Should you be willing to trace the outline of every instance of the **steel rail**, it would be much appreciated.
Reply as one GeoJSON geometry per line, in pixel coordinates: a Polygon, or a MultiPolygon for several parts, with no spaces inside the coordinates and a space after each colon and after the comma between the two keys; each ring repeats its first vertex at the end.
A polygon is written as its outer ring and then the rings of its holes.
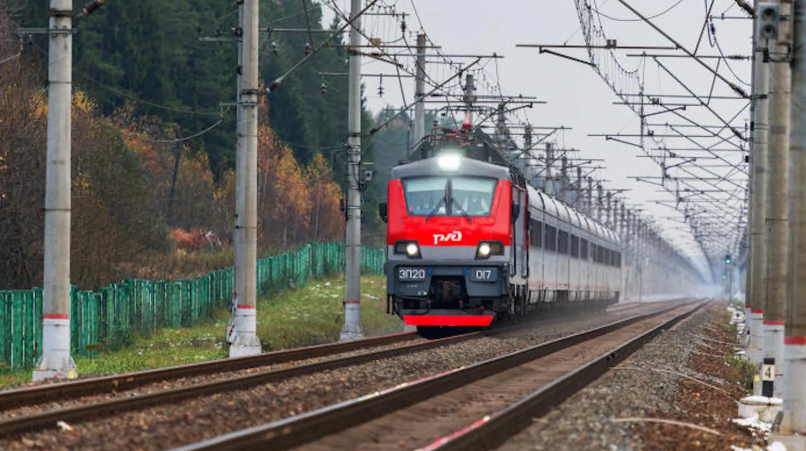
{"type": "Polygon", "coordinates": [[[636,337],[628,342],[546,385],[524,398],[497,412],[479,419],[461,430],[439,439],[428,446],[419,449],[419,451],[490,450],[497,448],[510,438],[529,426],[534,418],[545,415],[568,398],[587,386],[622,361],[631,355],[663,331],[690,316],[707,304],[702,302],[696,307],[663,323],[636,337]]]}
{"type": "Polygon", "coordinates": [[[433,375],[388,389],[267,424],[246,429],[175,449],[174,451],[204,451],[211,450],[224,451],[262,449],[280,451],[295,448],[332,434],[337,433],[422,402],[428,399],[576,345],[650,318],[664,314],[692,303],[688,302],[649,313],[638,315],[600,327],[460,368],[433,375]]]}
{"type": "Polygon", "coordinates": [[[56,400],[60,401],[93,395],[131,390],[145,385],[189,377],[260,367],[321,357],[403,342],[418,338],[417,333],[401,333],[340,343],[326,344],[272,352],[249,357],[231,358],[207,362],[101,377],[47,385],[0,391],[0,411],[56,400]]]}
{"type": "Polygon", "coordinates": [[[53,427],[58,420],[76,424],[113,414],[139,410],[155,406],[174,403],[187,399],[254,387],[260,385],[364,363],[371,361],[399,356],[454,344],[475,338],[510,331],[508,328],[499,330],[475,332],[436,340],[415,343],[399,347],[292,367],[172,389],[166,389],[151,393],[86,404],[28,415],[0,420],[0,438],[12,437],[23,432],[34,431],[53,427]]]}
{"type": "MultiPolygon", "coordinates": [[[[62,401],[89,396],[127,391],[151,384],[204,375],[255,368],[328,356],[415,340],[420,337],[415,333],[400,333],[346,342],[318,345],[266,353],[256,356],[226,359],[101,377],[47,385],[0,391],[0,411],[4,411],[54,401],[62,401]]],[[[531,319],[526,318],[507,327],[479,332],[470,335],[466,338],[484,335],[489,336],[516,331],[541,322],[543,318],[531,319]]],[[[642,306],[636,303],[618,304],[618,311],[633,309],[642,306]]],[[[441,344],[445,345],[453,342],[449,341],[441,344]]],[[[465,340],[452,337],[458,341],[465,340]]]]}

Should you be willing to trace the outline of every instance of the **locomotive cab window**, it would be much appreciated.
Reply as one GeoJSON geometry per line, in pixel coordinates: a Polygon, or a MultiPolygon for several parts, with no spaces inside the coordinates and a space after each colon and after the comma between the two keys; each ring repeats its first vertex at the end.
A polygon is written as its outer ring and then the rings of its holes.
{"type": "Polygon", "coordinates": [[[421,177],[402,180],[407,211],[409,215],[418,216],[490,216],[493,198],[498,180],[484,178],[470,177],[421,177]]]}
{"type": "MultiPolygon", "coordinates": [[[[466,211],[469,216],[489,216],[491,212],[493,198],[497,180],[477,178],[459,177],[454,177],[451,181],[452,196],[454,200],[453,208],[457,207],[457,202],[466,211]]],[[[454,212],[455,217],[458,212],[454,212]]]]}

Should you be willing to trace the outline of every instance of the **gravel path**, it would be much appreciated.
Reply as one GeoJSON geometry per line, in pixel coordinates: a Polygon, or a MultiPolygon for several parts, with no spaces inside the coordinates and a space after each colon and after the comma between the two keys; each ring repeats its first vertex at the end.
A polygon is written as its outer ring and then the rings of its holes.
{"type": "Polygon", "coordinates": [[[715,312],[724,313],[722,304],[712,304],[653,340],[618,366],[578,393],[571,397],[547,415],[534,420],[534,424],[500,447],[498,451],[577,449],[581,450],[634,451],[651,448],[644,447],[637,433],[632,428],[633,422],[619,420],[656,415],[660,412],[672,412],[679,409],[672,404],[679,376],[675,374],[656,370],[680,371],[697,378],[701,376],[685,368],[686,361],[697,346],[698,340],[692,337],[703,333],[701,326],[712,318],[715,312]]]}
{"type": "Polygon", "coordinates": [[[53,450],[74,449],[159,450],[209,438],[243,428],[273,421],[355,397],[400,383],[482,360],[637,314],[662,307],[654,305],[631,309],[621,309],[616,313],[605,313],[595,317],[567,318],[551,325],[539,323],[535,329],[523,330],[510,336],[487,337],[414,354],[296,378],[283,382],[259,386],[249,390],[238,391],[190,400],[174,405],[157,407],[141,412],[124,413],[113,418],[72,426],[71,430],[51,430],[28,434],[21,439],[0,441],[0,449],[8,450],[25,449],[46,449],[53,450]]]}

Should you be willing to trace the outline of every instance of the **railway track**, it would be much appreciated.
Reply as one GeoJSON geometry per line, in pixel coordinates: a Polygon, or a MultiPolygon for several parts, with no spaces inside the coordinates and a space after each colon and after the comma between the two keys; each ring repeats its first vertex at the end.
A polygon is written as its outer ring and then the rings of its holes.
{"type": "Polygon", "coordinates": [[[539,416],[591,382],[661,332],[694,313],[705,304],[701,302],[674,306],[650,313],[638,315],[604,326],[457,369],[399,385],[392,388],[264,425],[243,430],[182,447],[176,451],[267,449],[284,450],[304,446],[306,450],[361,449],[421,449],[426,450],[491,449],[529,424],[534,416],[539,416]]]}
{"type": "Polygon", "coordinates": [[[225,359],[207,362],[94,378],[83,379],[75,381],[0,391],[0,412],[21,407],[55,401],[63,401],[87,396],[127,391],[151,384],[180,379],[295,362],[413,341],[421,338],[415,333],[402,333],[347,342],[320,345],[260,354],[255,356],[225,359]]]}
{"type": "MultiPolygon", "coordinates": [[[[221,393],[247,389],[267,384],[275,385],[287,380],[367,363],[449,346],[476,339],[513,334],[523,329],[540,330],[543,325],[557,326],[565,323],[565,328],[579,321],[589,321],[584,317],[562,316],[558,318],[539,319],[493,330],[466,334],[433,341],[417,341],[415,334],[403,334],[332,345],[325,345],[267,354],[260,356],[176,367],[172,368],[23,389],[0,393],[0,400],[7,396],[4,407],[17,407],[12,411],[0,412],[0,442],[9,445],[20,433],[51,430],[59,421],[74,425],[90,422],[96,419],[115,417],[133,411],[141,412],[152,407],[175,404],[187,399],[214,397],[221,393]],[[173,383],[191,385],[167,388],[166,380],[241,368],[251,368],[257,366],[257,370],[249,370],[247,375],[216,375],[220,380],[202,383],[194,378],[173,383]],[[262,370],[258,366],[272,365],[280,362],[291,363],[280,368],[274,367],[262,370]],[[87,393],[101,393],[100,397],[78,400],[87,393]],[[140,393],[122,391],[146,385],[140,393]],[[58,401],[56,405],[40,405],[44,399],[58,401]],[[368,351],[360,354],[337,356],[352,351],[368,351]],[[309,363],[304,360],[318,357],[320,361],[309,363]],[[370,348],[383,346],[387,347],[375,351],[370,348]],[[33,396],[19,396],[23,392],[33,396]],[[72,403],[64,401],[73,397],[72,403]]],[[[656,309],[662,305],[620,305],[615,317],[624,316],[636,310],[656,309]]]]}
{"type": "MultiPolygon", "coordinates": [[[[97,395],[109,395],[125,392],[150,385],[183,379],[292,363],[303,362],[308,360],[325,358],[352,352],[359,352],[375,348],[398,345],[423,340],[415,333],[401,333],[347,342],[312,346],[261,354],[256,356],[218,360],[214,361],[86,379],[0,391],[0,425],[5,411],[52,402],[59,402],[97,395]]],[[[487,336],[511,332],[541,324],[542,319],[514,325],[509,327],[455,337],[439,343],[446,345],[483,335],[487,336]]],[[[641,308],[641,304],[622,304],[610,308],[611,313],[641,308]]],[[[405,352],[416,352],[414,348],[407,348],[405,352]]],[[[374,358],[383,358],[373,353],[374,358]]],[[[353,363],[361,363],[356,359],[353,363]]]]}

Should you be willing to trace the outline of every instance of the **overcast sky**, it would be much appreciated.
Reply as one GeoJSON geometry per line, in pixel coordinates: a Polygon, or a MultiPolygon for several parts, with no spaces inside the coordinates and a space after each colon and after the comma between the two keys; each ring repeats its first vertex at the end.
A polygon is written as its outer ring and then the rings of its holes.
{"type": "MultiPolygon", "coordinates": [[[[504,58],[486,65],[487,83],[494,83],[496,71],[504,93],[534,96],[549,103],[522,112],[516,116],[537,126],[565,126],[573,129],[558,135],[559,145],[580,150],[579,157],[604,159],[600,173],[608,187],[632,190],[625,194],[629,203],[641,205],[656,217],[682,217],[671,209],[657,205],[652,201],[673,197],[656,191],[661,188],[635,181],[629,177],[661,175],[658,165],[643,157],[640,149],[589,135],[593,134],[638,133],[640,120],[627,106],[612,104],[620,100],[590,66],[545,54],[541,55],[534,49],[516,48],[516,44],[584,44],[575,1],[498,0],[386,0],[400,12],[412,13],[407,19],[408,28],[418,32],[420,24],[414,10],[418,12],[425,33],[446,54],[501,54],[504,58]]],[[[631,0],[629,4],[646,16],[655,17],[651,20],[690,51],[695,49],[702,27],[708,0],[631,0]]],[[[619,45],[646,46],[670,46],[671,42],[642,22],[618,0],[588,0],[592,6],[613,19],[601,18],[608,39],[617,39],[619,45]]],[[[751,20],[714,20],[718,42],[724,54],[748,55],[751,47],[751,20]]],[[[714,77],[688,58],[667,58],[660,60],[698,94],[707,97],[714,77]]],[[[684,90],[651,60],[640,69],[645,79],[645,92],[651,94],[685,94],[684,90]]],[[[371,108],[378,110],[388,105],[399,107],[402,103],[397,80],[385,78],[383,98],[377,96],[378,78],[366,77],[364,81],[371,108]]],[[[367,34],[389,40],[401,36],[392,20],[369,17],[362,24],[367,34]]],[[[697,256],[687,225],[661,219],[662,227],[674,242],[697,256]]],[[[732,60],[733,74],[723,65],[719,73],[749,92],[750,62],[732,60]]],[[[747,17],[732,0],[714,0],[712,16],[747,17]]],[[[712,105],[715,111],[728,121],[747,103],[734,100],[714,101],[712,105]]],[[[718,125],[718,120],[702,108],[687,108],[687,114],[704,124],[718,125]]],[[[365,59],[363,73],[395,73],[390,65],[365,59]]],[[[625,56],[639,50],[619,50],[621,63],[630,70],[640,65],[641,58],[625,56]]],[[[719,50],[706,34],[700,45],[699,55],[718,55],[719,50]]],[[[448,77],[452,71],[441,65],[429,68],[429,73],[436,81],[448,77]]],[[[714,95],[733,95],[725,83],[718,81],[714,84],[714,95]]],[[[403,79],[403,87],[408,103],[413,99],[413,80],[403,79]]],[[[587,60],[585,50],[560,50],[567,54],[587,60]]],[[[651,123],[663,123],[674,118],[666,114],[652,118],[651,123]]],[[[731,174],[739,186],[747,182],[745,174],[731,174]]],[[[750,115],[746,109],[736,121],[743,126],[750,115]]],[[[349,0],[334,0],[345,11],[349,11],[349,0]]],[[[681,139],[668,146],[684,147],[681,139]]],[[[688,98],[667,101],[693,103],[688,98]]],[[[715,67],[717,59],[703,60],[715,67]]],[[[735,162],[741,156],[736,154],[729,157],[735,162]]],[[[699,136],[703,131],[685,130],[699,136]]]]}

